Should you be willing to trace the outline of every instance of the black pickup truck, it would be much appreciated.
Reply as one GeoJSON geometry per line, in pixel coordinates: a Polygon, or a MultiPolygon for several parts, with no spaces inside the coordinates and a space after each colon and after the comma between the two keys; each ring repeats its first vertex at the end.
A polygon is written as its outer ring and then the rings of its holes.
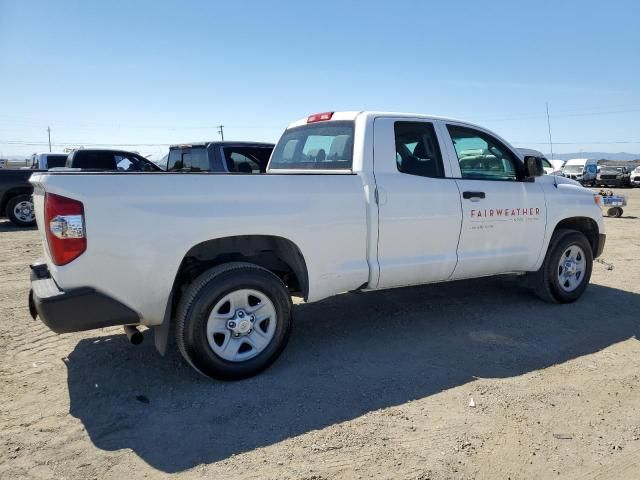
{"type": "Polygon", "coordinates": [[[174,145],[170,147],[167,161],[166,170],[172,172],[203,172],[226,173],[252,173],[257,174],[264,173],[275,144],[251,142],[211,141],[188,144],[174,145]]]}
{"type": "Polygon", "coordinates": [[[33,172],[43,170],[21,169],[0,169],[0,217],[5,216],[13,223],[18,226],[24,227],[33,226],[35,223],[32,200],[31,201],[32,187],[28,181],[33,172]]]}

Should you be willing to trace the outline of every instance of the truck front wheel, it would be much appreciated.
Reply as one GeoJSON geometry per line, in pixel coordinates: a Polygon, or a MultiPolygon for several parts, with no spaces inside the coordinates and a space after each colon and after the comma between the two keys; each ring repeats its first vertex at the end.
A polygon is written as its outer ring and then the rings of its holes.
{"type": "Polygon", "coordinates": [[[6,209],[6,216],[11,222],[20,227],[29,227],[34,226],[36,222],[33,205],[33,201],[31,195],[25,194],[20,194],[10,199],[7,204],[6,209]]]}
{"type": "Polygon", "coordinates": [[[570,303],[576,301],[583,293],[587,287],[592,273],[593,255],[591,247],[587,239],[581,232],[565,229],[558,229],[553,235],[543,264],[539,271],[534,274],[534,286],[537,295],[544,300],[553,303],[570,303]]]}
{"type": "Polygon", "coordinates": [[[185,291],[178,308],[176,333],[178,346],[185,360],[200,373],[210,377],[225,380],[236,380],[252,376],[265,369],[275,361],[287,344],[292,328],[292,311],[291,298],[287,289],[280,279],[270,271],[251,263],[235,262],[215,267],[199,276],[185,291]]]}

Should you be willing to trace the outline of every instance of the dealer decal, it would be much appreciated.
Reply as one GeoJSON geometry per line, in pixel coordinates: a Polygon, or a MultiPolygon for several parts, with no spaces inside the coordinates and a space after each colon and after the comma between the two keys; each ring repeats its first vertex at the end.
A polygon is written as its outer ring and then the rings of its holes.
{"type": "Polygon", "coordinates": [[[540,213],[540,207],[527,207],[523,208],[507,208],[485,209],[470,209],[470,218],[473,220],[503,220],[510,219],[514,220],[525,219],[531,219],[538,220],[540,213]]]}

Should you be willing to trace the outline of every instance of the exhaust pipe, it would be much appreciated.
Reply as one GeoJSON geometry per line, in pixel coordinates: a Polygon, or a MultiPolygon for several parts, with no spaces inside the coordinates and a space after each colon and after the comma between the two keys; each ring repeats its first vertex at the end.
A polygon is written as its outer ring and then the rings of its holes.
{"type": "Polygon", "coordinates": [[[135,326],[126,325],[123,327],[126,335],[128,339],[132,345],[138,345],[142,343],[144,339],[143,333],[135,326]]]}

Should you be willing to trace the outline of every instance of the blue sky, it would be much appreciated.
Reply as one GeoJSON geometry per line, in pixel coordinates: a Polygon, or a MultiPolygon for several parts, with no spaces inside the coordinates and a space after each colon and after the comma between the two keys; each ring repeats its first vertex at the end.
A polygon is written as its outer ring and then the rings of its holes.
{"type": "Polygon", "coordinates": [[[225,139],[275,141],[288,123],[314,112],[332,110],[383,110],[429,113],[471,120],[496,131],[517,146],[529,146],[548,152],[545,103],[549,101],[555,152],[600,151],[640,152],[640,2],[634,1],[462,1],[452,2],[388,1],[256,2],[154,1],[111,1],[107,2],[0,0],[0,157],[46,150],[42,145],[17,145],[46,141],[46,126],[51,125],[54,144],[140,144],[129,149],[160,155],[167,144],[218,138],[215,125],[225,124],[225,139]]]}

